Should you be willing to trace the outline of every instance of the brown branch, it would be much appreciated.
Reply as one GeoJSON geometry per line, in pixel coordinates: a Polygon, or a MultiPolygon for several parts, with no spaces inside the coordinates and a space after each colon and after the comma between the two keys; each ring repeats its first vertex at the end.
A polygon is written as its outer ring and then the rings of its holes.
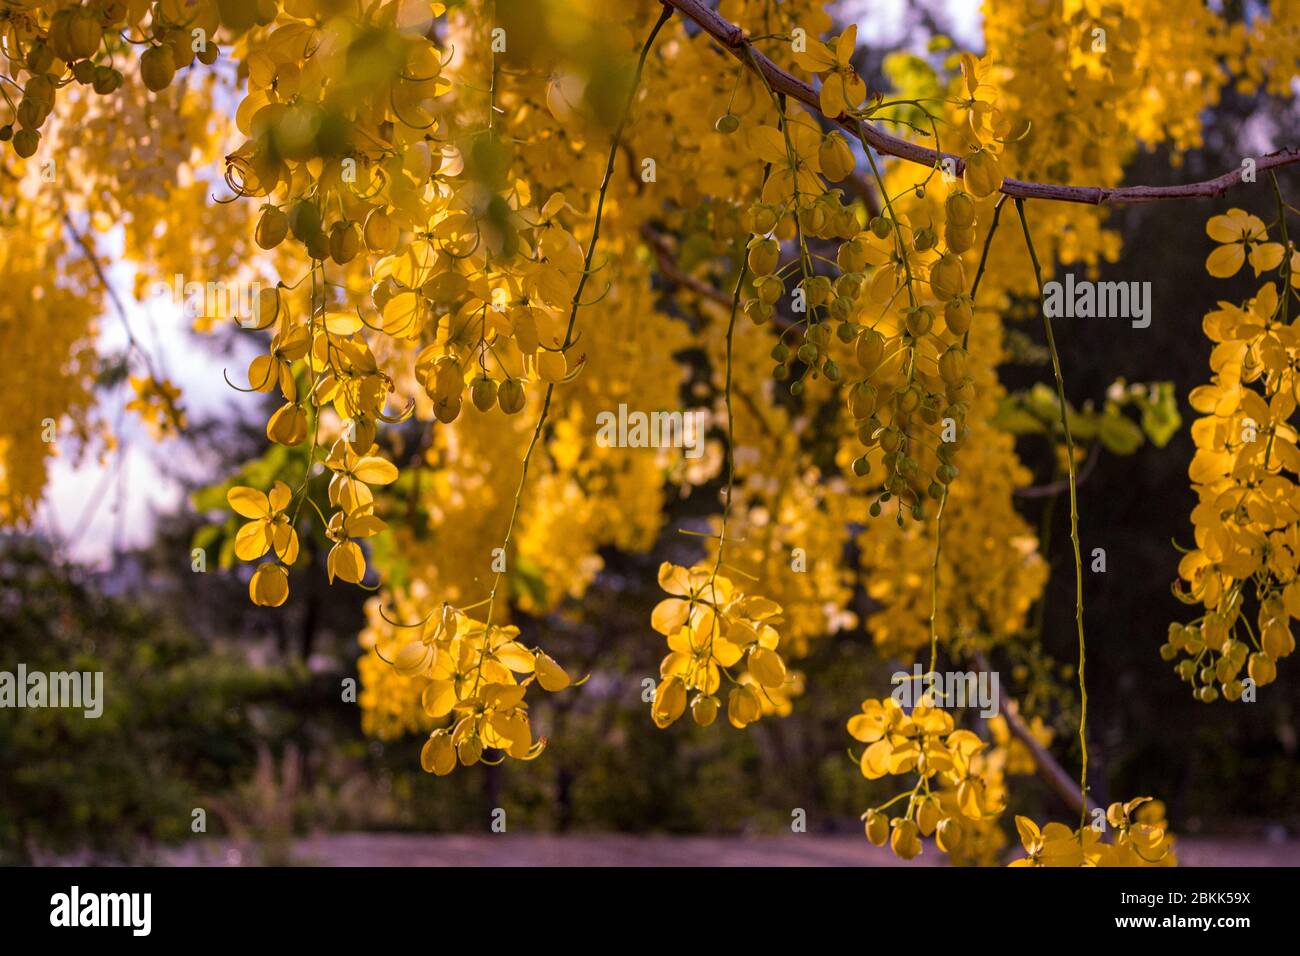
{"type": "Polygon", "coordinates": [[[667,280],[715,302],[730,307],[731,297],[721,290],[704,281],[681,270],[676,264],[672,247],[666,236],[656,230],[648,223],[642,227],[642,234],[655,254],[660,273],[667,280]]]}
{"type": "MultiPolygon", "coordinates": [[[[116,288],[110,281],[92,240],[77,229],[70,215],[65,212],[62,217],[63,224],[83,253],[104,290],[121,322],[127,338],[128,355],[133,352],[140,356],[150,380],[157,385],[166,380],[166,375],[160,376],[152,357],[135,336],[126,307],[116,288]]],[[[168,417],[178,432],[185,429],[177,404],[168,400],[166,409],[168,417]]]]}
{"type": "MultiPolygon", "coordinates": [[[[1067,478],[1043,485],[1014,488],[1011,493],[1017,497],[1028,498],[1053,497],[1067,492],[1071,486],[1067,478]]],[[[1075,483],[1076,488],[1082,486],[1095,468],[1100,458],[1101,442],[1096,442],[1092,447],[1075,483]]]]}
{"type": "Polygon", "coordinates": [[[101,284],[124,328],[128,341],[128,346],[141,352],[148,363],[148,356],[134,335],[125,306],[116,289],[110,281],[91,241],[76,228],[69,214],[64,212],[62,219],[66,229],[80,248],[101,284]]]}
{"type": "MultiPolygon", "coordinates": [[[[1160,186],[1139,185],[1124,187],[1074,186],[1005,179],[1000,191],[1010,197],[1024,199],[1040,199],[1096,205],[1132,204],[1177,199],[1220,196],[1241,180],[1243,170],[1239,167],[1212,179],[1182,185],[1160,186]]],[[[722,17],[700,0],[661,0],[695,23],[725,50],[752,71],[756,67],[773,90],[799,100],[820,117],[819,97],[811,86],[782,69],[752,46],[743,29],[722,17]]],[[[958,175],[965,167],[960,157],[928,148],[886,133],[869,123],[842,114],[833,121],[855,137],[860,136],[879,152],[932,168],[944,160],[953,160],[958,175]]],[[[1287,147],[1257,159],[1256,170],[1260,172],[1300,162],[1300,148],[1287,147]]]]}
{"type": "MultiPolygon", "coordinates": [[[[660,274],[670,282],[726,307],[731,308],[732,296],[697,277],[689,274],[677,266],[675,259],[675,252],[667,237],[647,222],[642,228],[642,233],[655,255],[660,274]]],[[[795,327],[795,322],[775,312],[772,319],[776,327],[784,329],[795,327]]]]}
{"type": "MultiPolygon", "coordinates": [[[[1075,813],[1082,813],[1081,798],[1078,783],[1064,770],[1047,749],[1034,735],[1019,713],[1017,704],[1003,692],[999,682],[998,695],[998,712],[1005,720],[1010,733],[1028,749],[1034,761],[1039,775],[1054,793],[1075,813]]],[[[974,651],[972,657],[978,669],[988,672],[990,668],[982,652],[974,651]]],[[[1088,810],[1096,809],[1096,804],[1089,798],[1088,810]]]]}

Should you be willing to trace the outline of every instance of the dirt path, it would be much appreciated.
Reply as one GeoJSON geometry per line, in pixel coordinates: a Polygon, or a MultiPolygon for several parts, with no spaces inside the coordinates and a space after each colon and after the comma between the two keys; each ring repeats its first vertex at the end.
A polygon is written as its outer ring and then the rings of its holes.
{"type": "MultiPolygon", "coordinates": [[[[532,835],[436,835],[367,833],[324,834],[294,842],[291,859],[300,864],[330,866],[723,866],[859,866],[940,865],[942,856],[931,847],[909,865],[857,836],[800,834],[773,837],[643,836],[608,834],[532,835]]],[[[1179,862],[1186,866],[1300,866],[1300,841],[1272,843],[1231,839],[1181,838],[1178,843],[1179,862]]],[[[239,865],[256,861],[258,855],[225,843],[190,844],[164,854],[164,862],[174,865],[239,865]]]]}

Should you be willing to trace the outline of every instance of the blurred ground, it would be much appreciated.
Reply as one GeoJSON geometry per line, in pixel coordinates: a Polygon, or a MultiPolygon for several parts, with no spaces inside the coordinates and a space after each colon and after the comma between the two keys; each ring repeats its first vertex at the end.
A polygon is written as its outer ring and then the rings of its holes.
{"type": "MultiPolygon", "coordinates": [[[[631,866],[860,866],[939,865],[943,857],[932,848],[908,865],[856,835],[795,834],[777,837],[637,836],[608,834],[536,835],[435,835],[345,833],[327,834],[295,841],[288,855],[295,864],[331,866],[631,866]]],[[[1179,838],[1177,848],[1182,866],[1300,866],[1300,841],[1269,842],[1222,838],[1179,838]]],[[[257,853],[225,842],[193,843],[164,853],[161,862],[172,865],[239,865],[257,861],[257,853]]]]}

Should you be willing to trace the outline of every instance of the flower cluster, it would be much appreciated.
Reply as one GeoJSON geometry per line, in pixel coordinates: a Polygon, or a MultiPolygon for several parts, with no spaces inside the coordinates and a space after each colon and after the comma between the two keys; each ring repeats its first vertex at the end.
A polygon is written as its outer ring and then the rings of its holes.
{"type": "Polygon", "coordinates": [[[727,697],[727,717],[734,727],[743,728],[762,718],[766,703],[771,710],[782,710],[780,698],[791,678],[779,649],[782,608],[767,598],[742,593],[729,579],[702,565],[689,569],[664,562],[658,571],[659,586],[671,596],[659,602],[652,612],[652,627],[667,638],[670,653],[661,661],[661,678],[652,703],[652,716],[656,725],[663,729],[681,717],[689,703],[694,721],[705,727],[713,723],[721,706],[719,695],[724,677],[732,685],[727,697]]]}
{"type": "Polygon", "coordinates": [[[948,854],[960,847],[967,827],[1000,815],[1002,807],[991,801],[984,777],[978,772],[976,758],[988,745],[970,730],[956,728],[952,714],[924,702],[908,713],[892,698],[864,700],[861,711],[848,720],[848,732],[857,740],[868,745],[858,761],[863,776],[871,780],[892,776],[914,776],[913,786],[863,814],[866,836],[878,847],[888,842],[895,855],[910,861],[922,852],[922,838],[934,836],[937,847],[948,854]],[[889,807],[905,799],[902,814],[888,815],[889,807]],[[951,791],[952,799],[944,799],[942,791],[951,791]]]}
{"type": "Polygon", "coordinates": [[[1141,797],[1122,803],[1111,803],[1104,816],[1076,830],[1057,822],[1050,822],[1040,829],[1035,822],[1024,816],[1016,816],[1015,823],[1026,856],[1013,861],[1009,866],[1056,867],[1104,866],[1122,867],[1175,865],[1176,859],[1173,850],[1174,838],[1167,830],[1163,804],[1148,797],[1141,797]],[[1114,835],[1110,843],[1103,840],[1108,829],[1114,835]]]}
{"type": "MultiPolygon", "coordinates": [[[[1189,402],[1202,416],[1191,427],[1197,450],[1188,471],[1199,500],[1191,515],[1196,545],[1182,556],[1175,594],[1186,603],[1203,605],[1205,613],[1188,624],[1172,623],[1160,654],[1167,662],[1182,656],[1175,669],[1200,701],[1254,699],[1254,690],[1275,680],[1278,662],[1296,650],[1291,620],[1300,616],[1300,453],[1292,419],[1300,393],[1300,330],[1290,318],[1294,286],[1300,283],[1300,259],[1293,250],[1270,238],[1267,226],[1257,217],[1236,208],[1207,221],[1207,234],[1219,245],[1209,254],[1206,269],[1216,277],[1232,277],[1249,261],[1256,278],[1276,271],[1278,281],[1265,281],[1252,297],[1240,303],[1223,301],[1203,319],[1204,332],[1216,344],[1210,358],[1213,381],[1192,391],[1189,402]]],[[[1285,207],[1279,203],[1279,226],[1285,236],[1285,207]]]]}
{"type": "Polygon", "coordinates": [[[441,776],[451,773],[458,764],[468,766],[481,762],[496,763],[508,757],[526,760],[535,758],[547,745],[544,737],[534,740],[525,697],[532,683],[554,693],[573,683],[563,668],[541,650],[528,648],[518,641],[519,630],[512,626],[489,626],[448,605],[422,626],[420,638],[404,644],[391,664],[403,677],[427,679],[420,701],[426,714],[437,722],[450,717],[450,726],[435,728],[421,751],[422,769],[441,776]]]}

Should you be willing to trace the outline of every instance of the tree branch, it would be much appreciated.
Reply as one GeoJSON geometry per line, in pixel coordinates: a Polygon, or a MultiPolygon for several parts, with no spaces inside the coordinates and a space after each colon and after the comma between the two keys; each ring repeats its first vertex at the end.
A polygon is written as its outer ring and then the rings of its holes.
{"type": "MultiPolygon", "coordinates": [[[[1013,489],[1012,494],[1018,497],[1028,498],[1053,497],[1068,491],[1070,487],[1068,478],[1043,485],[1022,487],[1013,489]]],[[[1096,467],[1100,457],[1101,442],[1093,443],[1086,460],[1077,478],[1076,487],[1081,487],[1096,467]]]]}
{"type": "MultiPolygon", "coordinates": [[[[1004,694],[999,683],[998,712],[1005,720],[1010,733],[1026,747],[1033,758],[1039,775],[1049,787],[1073,812],[1082,814],[1081,797],[1078,785],[1053,757],[1047,749],[1034,735],[1019,713],[1016,703],[1004,694]]],[[[976,650],[971,656],[979,670],[988,672],[990,668],[982,652],[976,650]]],[[[1097,805],[1089,798],[1089,811],[1097,805]]]]}
{"type": "Polygon", "coordinates": [[[666,236],[657,230],[651,224],[647,223],[642,226],[642,234],[655,254],[660,274],[668,281],[722,305],[730,306],[730,298],[726,293],[701,279],[685,272],[676,265],[674,251],[666,236]]]}
{"type": "MultiPolygon", "coordinates": [[[[730,307],[732,297],[720,289],[697,277],[687,273],[677,266],[675,259],[675,251],[667,237],[653,227],[649,222],[642,226],[642,236],[649,244],[655,255],[660,274],[667,281],[726,307],[730,307]]],[[[783,329],[795,327],[796,323],[777,312],[771,319],[777,327],[783,329]]]]}
{"type": "MultiPolygon", "coordinates": [[[[1000,191],[1010,197],[1022,199],[1041,199],[1095,205],[1120,205],[1189,198],[1219,196],[1241,181],[1243,169],[1239,167],[1212,179],[1182,185],[1109,187],[1064,185],[1005,179],[1000,191]]],[[[782,69],[752,46],[743,29],[722,17],[700,0],[661,0],[665,5],[673,7],[711,36],[721,47],[751,70],[757,69],[773,90],[798,100],[820,117],[819,97],[811,86],[782,69]]],[[[958,175],[965,168],[961,157],[931,149],[886,133],[872,125],[842,114],[833,121],[855,137],[860,136],[878,152],[932,168],[947,158],[953,161],[958,175]]],[[[1256,159],[1256,170],[1260,172],[1300,162],[1300,148],[1287,147],[1256,159]]]]}

